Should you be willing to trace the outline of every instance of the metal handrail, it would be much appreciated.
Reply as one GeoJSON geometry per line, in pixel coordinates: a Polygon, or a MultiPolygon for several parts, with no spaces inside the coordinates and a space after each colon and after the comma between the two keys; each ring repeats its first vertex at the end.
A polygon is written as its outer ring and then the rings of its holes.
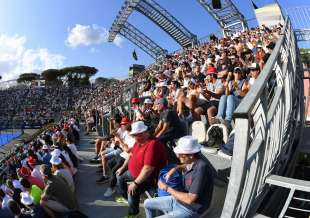
{"type": "Polygon", "coordinates": [[[303,78],[296,40],[289,18],[286,18],[285,24],[281,35],[274,50],[260,75],[235,111],[234,113],[235,123],[235,133],[234,146],[229,184],[227,190],[224,206],[221,216],[222,218],[241,217],[253,217],[259,206],[269,192],[268,186],[265,180],[270,174],[276,174],[289,176],[291,171],[290,167],[293,163],[296,157],[297,149],[300,144],[304,121],[303,78]]]}

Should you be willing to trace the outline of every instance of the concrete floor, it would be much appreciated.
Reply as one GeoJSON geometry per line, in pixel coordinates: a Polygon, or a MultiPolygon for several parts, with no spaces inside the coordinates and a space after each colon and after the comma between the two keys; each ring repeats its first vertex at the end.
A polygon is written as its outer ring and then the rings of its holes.
{"type": "Polygon", "coordinates": [[[97,185],[95,180],[99,177],[96,173],[97,168],[98,164],[90,164],[89,160],[94,157],[94,151],[95,153],[94,145],[89,143],[96,137],[96,133],[92,133],[86,137],[82,132],[81,137],[78,149],[80,154],[85,160],[79,165],[79,169],[78,174],[76,180],[76,184],[77,196],[80,206],[80,210],[90,218],[120,218],[126,215],[128,210],[127,204],[119,204],[114,201],[114,196],[105,199],[103,195],[108,185],[109,184],[97,185]]]}

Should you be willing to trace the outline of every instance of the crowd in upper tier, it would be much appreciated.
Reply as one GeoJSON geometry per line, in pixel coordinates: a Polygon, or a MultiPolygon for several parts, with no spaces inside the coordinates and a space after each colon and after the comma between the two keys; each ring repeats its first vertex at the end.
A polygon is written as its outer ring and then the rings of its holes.
{"type": "MultiPolygon", "coordinates": [[[[100,164],[98,171],[99,177],[97,183],[110,183],[103,197],[111,197],[117,189],[119,194],[116,201],[129,203],[128,217],[136,217],[139,213],[140,195],[146,191],[157,189],[157,197],[144,200],[145,213],[148,218],[158,216],[158,211],[162,211],[162,217],[199,217],[209,209],[212,199],[214,170],[209,162],[201,153],[202,146],[208,146],[222,135],[216,127],[211,131],[207,145],[201,145],[194,135],[190,135],[189,126],[193,126],[195,122],[202,122],[204,126],[211,128],[220,124],[227,131],[229,136],[227,140],[220,139],[216,148],[228,155],[232,155],[233,135],[228,132],[234,132],[233,113],[255,82],[267,62],[279,37],[281,26],[270,28],[263,26],[225,38],[211,37],[209,42],[171,55],[147,68],[144,72],[126,80],[113,82],[110,86],[100,86],[88,88],[70,88],[11,89],[0,92],[0,98],[3,103],[1,119],[6,117],[21,118],[25,121],[32,120],[36,122],[46,117],[53,117],[52,113],[61,112],[74,106],[75,113],[84,115],[87,134],[97,128],[104,120],[97,117],[110,110],[109,100],[118,98],[122,90],[136,82],[144,84],[130,100],[130,117],[122,110],[111,112],[109,120],[109,136],[99,137],[95,142],[96,155],[92,161],[100,164]]],[[[79,138],[79,121],[74,115],[64,113],[63,121],[48,130],[36,140],[20,148],[16,155],[6,161],[9,168],[8,174],[3,179],[0,191],[1,212],[0,217],[37,217],[42,217],[43,213],[51,217],[70,212],[79,213],[74,193],[75,189],[74,179],[80,159],[75,144],[79,138]]]]}

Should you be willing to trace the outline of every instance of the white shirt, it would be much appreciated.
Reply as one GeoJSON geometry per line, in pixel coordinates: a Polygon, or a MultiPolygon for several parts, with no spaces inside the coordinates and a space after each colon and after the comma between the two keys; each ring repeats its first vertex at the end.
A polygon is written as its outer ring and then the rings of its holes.
{"type": "Polygon", "coordinates": [[[33,168],[31,175],[32,176],[38,178],[42,180],[43,177],[42,176],[40,172],[40,165],[36,165],[35,168],[33,168]]]}
{"type": "MultiPolygon", "coordinates": [[[[124,142],[128,147],[130,149],[134,146],[135,142],[135,139],[130,135],[128,131],[126,131],[124,135],[124,142]]],[[[123,151],[120,155],[122,157],[126,160],[130,159],[129,158],[129,154],[127,152],[123,151]]]]}
{"type": "Polygon", "coordinates": [[[68,144],[67,146],[69,147],[71,151],[79,160],[83,160],[83,158],[79,156],[78,152],[77,151],[76,145],[74,144],[68,144]]]}

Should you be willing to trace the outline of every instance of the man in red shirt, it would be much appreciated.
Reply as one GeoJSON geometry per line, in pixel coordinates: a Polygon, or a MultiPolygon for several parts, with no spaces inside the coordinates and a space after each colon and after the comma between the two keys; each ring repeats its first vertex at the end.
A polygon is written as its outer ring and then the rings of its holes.
{"type": "Polygon", "coordinates": [[[136,216],[139,212],[139,206],[140,194],[152,187],[156,186],[156,180],[157,180],[159,171],[167,164],[167,158],[166,153],[165,146],[157,140],[153,138],[151,138],[148,132],[148,127],[141,120],[132,124],[132,130],[130,133],[135,139],[135,144],[131,151],[131,155],[129,160],[125,161],[123,165],[117,172],[117,177],[118,185],[120,192],[124,198],[128,199],[129,209],[129,217],[136,216]],[[127,184],[130,180],[132,182],[128,187],[127,184]]]}

